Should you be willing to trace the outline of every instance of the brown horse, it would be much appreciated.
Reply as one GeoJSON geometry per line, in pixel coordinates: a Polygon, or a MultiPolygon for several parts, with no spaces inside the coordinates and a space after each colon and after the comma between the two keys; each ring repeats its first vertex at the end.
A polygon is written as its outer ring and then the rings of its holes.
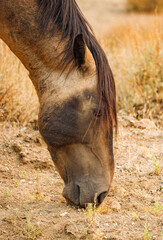
{"type": "Polygon", "coordinates": [[[36,89],[40,101],[39,124],[39,129],[47,145],[55,165],[65,184],[63,192],[63,196],[71,203],[78,206],[85,206],[85,204],[94,202],[96,196],[97,205],[101,203],[109,191],[114,171],[113,142],[113,125],[117,126],[116,107],[116,97],[114,80],[106,57],[102,49],[93,34],[90,26],[87,22],[74,0],[6,0],[0,2],[0,37],[10,48],[22,62],[29,72],[29,75],[36,89]]]}

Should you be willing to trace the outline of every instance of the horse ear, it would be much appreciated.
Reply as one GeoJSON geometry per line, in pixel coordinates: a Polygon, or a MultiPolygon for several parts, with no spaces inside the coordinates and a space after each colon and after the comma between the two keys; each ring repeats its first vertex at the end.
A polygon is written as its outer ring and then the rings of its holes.
{"type": "Polygon", "coordinates": [[[78,34],[80,35],[77,35],[74,42],[73,51],[74,57],[76,61],[79,68],[83,66],[82,65],[86,64],[85,63],[86,47],[83,39],[83,35],[82,34],[78,34]]]}

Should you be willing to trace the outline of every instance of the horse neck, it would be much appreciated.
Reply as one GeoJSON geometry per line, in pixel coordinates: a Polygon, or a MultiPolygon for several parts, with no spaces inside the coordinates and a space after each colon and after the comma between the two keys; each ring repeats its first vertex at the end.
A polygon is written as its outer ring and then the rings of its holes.
{"type": "MultiPolygon", "coordinates": [[[[22,1],[18,0],[12,0],[8,1],[0,1],[0,37],[9,47],[14,54],[18,57],[25,67],[29,72],[29,75],[36,89],[39,98],[41,97],[45,83],[43,83],[46,78],[46,86],[48,83],[48,78],[51,83],[51,74],[55,74],[54,70],[58,63],[58,59],[55,59],[63,49],[63,43],[58,46],[59,42],[59,34],[57,34],[53,37],[47,34],[42,34],[38,26],[36,21],[38,12],[38,7],[34,0],[26,0],[22,1]]],[[[58,75],[58,71],[56,74],[58,75]]]]}

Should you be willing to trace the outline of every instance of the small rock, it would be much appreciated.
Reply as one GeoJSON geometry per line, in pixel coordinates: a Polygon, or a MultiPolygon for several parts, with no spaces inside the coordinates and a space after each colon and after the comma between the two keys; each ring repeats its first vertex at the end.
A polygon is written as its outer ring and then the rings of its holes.
{"type": "Polygon", "coordinates": [[[40,226],[41,222],[40,223],[39,221],[35,223],[37,224],[35,225],[40,226]]]}
{"type": "Polygon", "coordinates": [[[128,171],[129,171],[130,168],[127,166],[125,166],[124,165],[123,170],[128,171]]]}
{"type": "Polygon", "coordinates": [[[149,182],[144,182],[144,189],[146,190],[150,190],[151,188],[151,183],[149,182]]]}
{"type": "Polygon", "coordinates": [[[141,220],[145,220],[145,216],[140,216],[139,219],[141,220]]]}
{"type": "Polygon", "coordinates": [[[5,172],[9,171],[9,168],[4,166],[0,164],[0,172],[5,172]]]}
{"type": "Polygon", "coordinates": [[[104,226],[108,227],[110,225],[107,223],[105,223],[104,226]]]}
{"type": "Polygon", "coordinates": [[[13,147],[14,151],[18,153],[22,151],[22,148],[20,144],[18,143],[14,143],[12,147],[13,147]]]}
{"type": "Polygon", "coordinates": [[[116,200],[112,202],[111,205],[111,209],[115,211],[119,211],[121,208],[121,206],[118,201],[117,202],[116,200]]]}
{"type": "Polygon", "coordinates": [[[25,183],[27,181],[25,179],[21,179],[20,181],[21,183],[25,183]]]}
{"type": "Polygon", "coordinates": [[[69,213],[67,212],[65,212],[59,215],[62,217],[64,217],[69,215],[69,213]]]}
{"type": "Polygon", "coordinates": [[[117,169],[121,169],[121,166],[116,166],[117,169]]]}

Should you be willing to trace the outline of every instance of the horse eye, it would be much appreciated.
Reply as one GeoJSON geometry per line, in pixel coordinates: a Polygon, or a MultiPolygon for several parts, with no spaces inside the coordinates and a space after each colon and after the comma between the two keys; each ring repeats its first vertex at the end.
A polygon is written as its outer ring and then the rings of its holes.
{"type": "Polygon", "coordinates": [[[102,115],[101,110],[94,109],[93,112],[94,116],[98,118],[102,115]]]}

